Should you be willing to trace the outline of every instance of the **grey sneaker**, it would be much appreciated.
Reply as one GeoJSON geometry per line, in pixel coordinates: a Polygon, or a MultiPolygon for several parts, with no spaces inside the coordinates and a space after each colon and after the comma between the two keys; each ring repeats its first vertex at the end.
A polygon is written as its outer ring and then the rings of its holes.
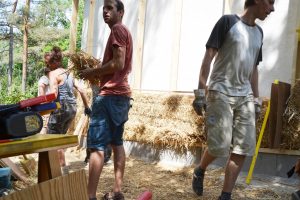
{"type": "Polygon", "coordinates": [[[291,199],[294,200],[300,200],[300,190],[299,190],[296,192],[292,193],[292,195],[291,199]]]}
{"type": "Polygon", "coordinates": [[[195,168],[194,170],[192,182],[192,186],[193,190],[198,196],[202,196],[203,194],[203,185],[205,170],[203,170],[199,168],[195,168]]]}

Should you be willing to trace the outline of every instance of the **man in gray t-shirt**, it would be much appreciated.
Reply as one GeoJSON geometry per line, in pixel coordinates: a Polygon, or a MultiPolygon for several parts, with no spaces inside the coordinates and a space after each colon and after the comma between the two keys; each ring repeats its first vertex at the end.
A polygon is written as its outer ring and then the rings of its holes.
{"type": "Polygon", "coordinates": [[[231,193],[246,156],[252,156],[254,152],[256,139],[255,118],[255,113],[259,111],[258,73],[257,66],[262,59],[263,30],[255,23],[256,19],[264,20],[270,13],[274,11],[274,0],[245,0],[244,12],[241,16],[235,15],[225,15],[220,18],[213,29],[206,45],[206,50],[200,71],[198,89],[194,90],[195,96],[193,106],[198,115],[202,115],[202,111],[206,109],[207,144],[207,148],[201,158],[200,164],[195,168],[193,176],[192,186],[195,193],[200,196],[203,194],[203,183],[205,171],[208,165],[218,157],[225,157],[230,155],[226,166],[224,184],[219,199],[224,200],[231,199],[231,193]],[[210,70],[211,62],[215,58],[208,86],[206,86],[210,70]]]}

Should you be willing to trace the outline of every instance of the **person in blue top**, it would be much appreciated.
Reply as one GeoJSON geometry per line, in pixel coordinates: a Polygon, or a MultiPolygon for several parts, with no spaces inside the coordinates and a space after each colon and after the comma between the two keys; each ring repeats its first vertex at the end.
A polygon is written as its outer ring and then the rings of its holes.
{"type": "Polygon", "coordinates": [[[217,157],[224,157],[229,156],[225,171],[225,177],[222,192],[218,199],[225,200],[231,199],[231,194],[240,171],[244,162],[246,156],[252,156],[254,152],[256,139],[255,114],[260,110],[258,84],[258,73],[257,66],[262,59],[263,30],[255,23],[255,19],[264,20],[274,9],[274,4],[275,0],[245,0],[243,15],[225,15],[221,17],[214,27],[206,44],[206,50],[201,67],[199,78],[198,89],[194,90],[195,98],[193,102],[193,107],[197,114],[202,115],[204,110],[206,110],[207,145],[208,145],[201,158],[200,163],[194,170],[192,184],[193,191],[199,196],[203,195],[203,184],[205,171],[208,165],[214,161],[217,157]],[[212,61],[215,58],[208,86],[206,86],[212,61]]]}

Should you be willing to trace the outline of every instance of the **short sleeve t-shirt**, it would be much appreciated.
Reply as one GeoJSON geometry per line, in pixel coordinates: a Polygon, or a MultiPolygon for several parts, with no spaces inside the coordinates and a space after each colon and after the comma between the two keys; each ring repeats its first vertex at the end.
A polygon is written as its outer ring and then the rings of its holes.
{"type": "MultiPolygon", "coordinates": [[[[39,80],[38,82],[38,86],[43,85],[45,85],[45,91],[46,89],[45,94],[51,93],[50,92],[49,80],[47,76],[43,75],[39,80]]],[[[40,95],[39,93],[38,95],[40,95]]]]}
{"type": "Polygon", "coordinates": [[[231,96],[246,96],[253,93],[250,82],[252,74],[254,68],[262,59],[263,30],[258,25],[252,26],[246,24],[236,15],[224,15],[218,21],[213,29],[206,45],[207,48],[214,48],[218,50],[218,53],[215,60],[208,86],[208,90],[215,90],[231,96]]]}
{"type": "Polygon", "coordinates": [[[106,47],[104,54],[103,61],[103,65],[110,61],[113,57],[113,47],[123,47],[126,49],[125,60],[123,69],[114,73],[103,76],[100,81],[100,95],[112,95],[131,96],[131,92],[130,87],[128,81],[128,76],[131,71],[132,67],[132,56],[133,46],[132,37],[128,29],[122,24],[118,23],[113,26],[107,42],[106,47]]]}

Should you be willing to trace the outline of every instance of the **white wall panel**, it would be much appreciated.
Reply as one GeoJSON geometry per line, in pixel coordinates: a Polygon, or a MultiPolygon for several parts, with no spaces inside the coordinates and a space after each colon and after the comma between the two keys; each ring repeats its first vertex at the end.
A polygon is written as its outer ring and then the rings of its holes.
{"type": "Polygon", "coordinates": [[[183,3],[182,17],[181,36],[180,49],[179,64],[178,75],[177,90],[182,91],[192,91],[198,87],[198,82],[201,64],[206,49],[205,46],[212,29],[217,21],[222,15],[223,9],[223,1],[217,0],[210,0],[209,3],[207,2],[191,0],[184,0],[183,3]]]}
{"type": "Polygon", "coordinates": [[[170,77],[172,58],[172,53],[173,39],[174,35],[173,31],[175,8],[175,1],[165,0],[147,0],[147,7],[145,25],[145,33],[143,59],[142,81],[141,85],[141,89],[148,90],[164,90],[168,91],[170,87],[170,77]]]}

